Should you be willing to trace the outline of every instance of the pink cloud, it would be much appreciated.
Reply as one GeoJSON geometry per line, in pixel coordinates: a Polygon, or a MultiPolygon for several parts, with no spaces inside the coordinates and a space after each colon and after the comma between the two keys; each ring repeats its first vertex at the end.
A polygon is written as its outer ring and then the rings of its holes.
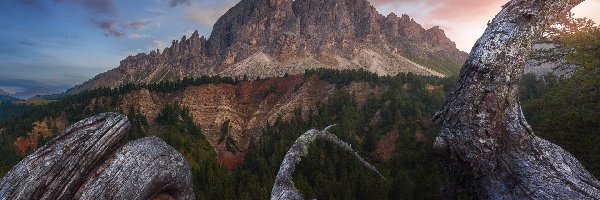
{"type": "Polygon", "coordinates": [[[502,5],[506,3],[506,1],[473,0],[447,0],[443,1],[430,1],[432,2],[436,2],[435,6],[436,8],[430,14],[433,19],[442,19],[462,21],[469,20],[482,20],[482,18],[488,18],[495,15],[501,8],[502,5]]]}
{"type": "Polygon", "coordinates": [[[376,7],[390,6],[394,7],[419,5],[430,9],[421,10],[419,11],[426,12],[419,15],[427,16],[433,20],[442,20],[451,21],[458,20],[462,21],[467,20],[477,20],[482,17],[489,17],[499,11],[501,6],[507,2],[507,0],[404,0],[400,1],[396,0],[373,0],[371,1],[376,7]]]}

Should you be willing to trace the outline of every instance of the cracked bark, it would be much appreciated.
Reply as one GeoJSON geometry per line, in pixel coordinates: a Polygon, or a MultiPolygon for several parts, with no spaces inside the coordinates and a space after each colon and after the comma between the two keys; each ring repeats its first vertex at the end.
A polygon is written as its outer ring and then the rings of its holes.
{"type": "Polygon", "coordinates": [[[306,132],[297,139],[286,154],[278,172],[271,194],[271,200],[299,200],[304,199],[301,193],[294,187],[293,180],[293,176],[292,176],[297,164],[301,161],[301,158],[307,155],[310,145],[317,139],[328,141],[334,144],[344,150],[350,153],[364,166],[375,173],[382,178],[384,178],[376,169],[376,168],[364,160],[357,152],[352,149],[350,145],[344,142],[332,134],[327,131],[335,125],[333,125],[326,128],[322,131],[320,131],[313,129],[306,132]]]}
{"type": "Polygon", "coordinates": [[[124,138],[130,130],[130,124],[126,116],[115,113],[104,113],[81,121],[69,127],[59,136],[17,164],[5,177],[0,180],[0,199],[133,199],[149,199],[159,195],[171,197],[175,199],[194,199],[191,187],[191,173],[190,168],[185,158],[174,149],[158,138],[150,137],[141,139],[124,144],[124,138]]]}
{"type": "Polygon", "coordinates": [[[486,199],[600,199],[600,183],[570,154],[558,146],[535,136],[523,115],[518,98],[518,89],[526,59],[532,50],[532,40],[551,24],[557,21],[558,17],[584,0],[514,0],[504,5],[502,10],[491,22],[482,37],[477,41],[461,71],[459,79],[454,91],[450,94],[441,110],[436,115],[436,119],[442,123],[441,130],[434,144],[434,148],[446,172],[449,176],[449,181],[443,192],[447,199],[457,198],[457,193],[468,192],[477,198],[486,199]]]}

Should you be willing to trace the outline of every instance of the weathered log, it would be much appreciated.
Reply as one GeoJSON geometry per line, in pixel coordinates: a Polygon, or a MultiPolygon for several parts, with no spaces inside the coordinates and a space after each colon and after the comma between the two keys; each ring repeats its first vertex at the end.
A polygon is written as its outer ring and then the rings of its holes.
{"type": "Polygon", "coordinates": [[[474,197],[484,199],[600,199],[600,182],[590,175],[574,157],[558,146],[536,136],[526,121],[521,109],[518,96],[518,90],[527,56],[532,52],[532,40],[540,35],[542,31],[583,0],[514,0],[504,5],[502,10],[491,22],[482,37],[478,40],[463,67],[457,84],[436,117],[442,124],[441,130],[433,146],[450,178],[444,190],[445,196],[450,199],[455,198],[458,192],[465,191],[471,193],[474,197]]]}
{"type": "Polygon", "coordinates": [[[145,138],[131,142],[125,145],[123,139],[129,131],[131,126],[126,116],[115,113],[104,113],[81,121],[69,127],[59,136],[17,164],[0,182],[0,199],[149,199],[156,195],[172,197],[176,199],[194,199],[191,187],[191,173],[190,168],[185,158],[171,147],[156,137],[145,138]]]}
{"type": "Polygon", "coordinates": [[[120,149],[119,149],[114,157],[106,167],[102,166],[102,170],[96,171],[81,189],[81,193],[76,195],[79,199],[149,199],[154,196],[160,195],[167,195],[175,199],[193,199],[192,189],[191,171],[186,159],[174,149],[157,137],[148,137],[130,142],[120,149]]]}
{"type": "Polygon", "coordinates": [[[338,146],[342,149],[350,153],[364,166],[368,169],[374,172],[382,178],[384,178],[377,170],[376,168],[364,160],[357,152],[352,149],[350,145],[344,142],[334,135],[328,132],[328,131],[333,125],[326,128],[322,131],[320,131],[313,129],[306,132],[297,139],[286,154],[278,172],[271,194],[271,200],[299,200],[304,199],[301,193],[294,187],[293,180],[293,173],[295,170],[296,166],[301,160],[301,158],[307,155],[311,144],[317,139],[328,141],[338,146]]]}

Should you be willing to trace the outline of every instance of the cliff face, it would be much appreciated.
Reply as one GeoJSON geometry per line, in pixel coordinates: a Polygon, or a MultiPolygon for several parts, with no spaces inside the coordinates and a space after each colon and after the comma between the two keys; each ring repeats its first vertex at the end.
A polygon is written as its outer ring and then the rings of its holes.
{"type": "Polygon", "coordinates": [[[225,146],[218,146],[221,125],[229,119],[230,132],[236,142],[237,147],[243,151],[254,137],[258,137],[261,129],[268,122],[274,122],[278,116],[288,120],[297,108],[301,108],[307,112],[303,115],[307,116],[309,110],[316,110],[318,103],[333,92],[334,87],[316,79],[310,79],[304,84],[302,76],[294,76],[284,80],[283,78],[243,83],[239,85],[215,84],[189,87],[180,92],[167,94],[159,92],[153,92],[143,89],[124,95],[122,108],[126,109],[132,106],[137,109],[147,117],[149,121],[153,122],[164,106],[172,102],[180,102],[182,106],[188,107],[195,123],[199,125],[210,142],[219,150],[225,150],[225,146]],[[272,87],[276,88],[275,92],[269,93],[268,89],[272,87]],[[296,86],[300,89],[295,90],[296,86]]]}
{"type": "MultiPolygon", "coordinates": [[[[242,82],[236,85],[224,84],[205,84],[197,86],[188,86],[179,91],[165,92],[141,89],[123,93],[115,105],[123,111],[128,111],[132,109],[146,117],[149,126],[146,134],[153,135],[158,134],[162,127],[156,122],[157,117],[167,105],[175,103],[188,109],[195,124],[199,125],[203,134],[215,149],[222,163],[232,170],[243,158],[251,142],[261,138],[262,130],[269,124],[273,124],[279,117],[284,121],[289,121],[299,112],[303,120],[308,120],[310,116],[316,114],[320,105],[336,93],[336,85],[320,79],[315,75],[311,77],[305,77],[301,75],[291,75],[284,77],[242,82]],[[227,150],[227,143],[219,142],[221,135],[221,128],[225,121],[229,121],[229,134],[234,142],[237,152],[233,153],[227,150]]],[[[64,129],[68,120],[64,112],[55,116],[42,119],[34,122],[32,130],[25,136],[18,137],[14,142],[20,155],[26,155],[36,150],[39,139],[48,139],[54,131],[64,129]]],[[[353,82],[340,88],[352,94],[358,106],[364,105],[371,94],[378,98],[391,88],[387,85],[371,84],[367,82],[353,82]]],[[[111,102],[111,98],[107,96],[102,96],[90,100],[82,110],[91,110],[98,106],[111,102]]]]}
{"type": "MultiPolygon", "coordinates": [[[[238,85],[214,84],[188,87],[182,91],[174,93],[166,93],[151,91],[144,89],[125,94],[121,106],[122,110],[128,110],[131,106],[148,118],[151,126],[158,126],[154,123],[157,116],[166,105],[172,102],[180,102],[181,106],[189,109],[195,123],[199,125],[209,141],[217,151],[220,159],[230,168],[235,166],[243,157],[251,141],[259,138],[262,130],[268,123],[272,125],[279,116],[285,121],[290,120],[294,115],[296,111],[301,110],[303,118],[307,119],[312,111],[316,111],[321,102],[333,94],[336,86],[323,81],[315,77],[306,79],[299,75],[242,83],[238,85]],[[225,143],[219,144],[220,132],[221,127],[225,121],[229,121],[229,132],[232,137],[239,152],[235,154],[228,152],[225,143]]],[[[367,83],[354,83],[344,88],[357,97],[357,103],[362,104],[366,101],[366,97],[370,92],[378,96],[388,89],[380,86],[371,86],[367,83]]]]}
{"type": "Polygon", "coordinates": [[[146,83],[177,79],[187,76],[210,75],[218,74],[227,76],[272,77],[301,73],[310,68],[363,69],[383,75],[412,72],[418,74],[442,76],[451,72],[456,72],[468,54],[456,49],[455,43],[450,40],[438,26],[426,30],[407,15],[398,16],[392,13],[386,17],[382,15],[366,0],[336,0],[332,1],[310,0],[242,0],[217,21],[209,39],[201,38],[197,31],[188,38],[184,37],[179,41],[174,41],[169,48],[129,57],[122,61],[119,67],[102,74],[72,89],[71,93],[101,87],[113,87],[126,82],[146,83]],[[432,59],[445,60],[445,67],[436,66],[423,62],[432,59]]]}

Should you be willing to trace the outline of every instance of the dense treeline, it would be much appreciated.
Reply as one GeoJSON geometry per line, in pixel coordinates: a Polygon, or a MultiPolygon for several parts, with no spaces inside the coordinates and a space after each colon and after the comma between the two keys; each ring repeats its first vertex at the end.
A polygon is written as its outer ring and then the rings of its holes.
{"type": "MultiPolygon", "coordinates": [[[[340,87],[348,85],[353,82],[367,82],[373,84],[384,84],[392,86],[399,86],[398,83],[414,83],[420,84],[424,82],[436,83],[437,84],[450,85],[454,83],[454,77],[444,78],[440,78],[432,76],[421,76],[410,73],[406,74],[398,74],[394,76],[379,76],[371,72],[366,71],[362,69],[356,70],[336,70],[321,68],[317,69],[313,69],[305,70],[304,77],[307,78],[317,74],[320,79],[336,85],[340,88],[340,87]]],[[[452,87],[445,87],[444,89],[447,91],[452,87]]]]}
{"type": "Polygon", "coordinates": [[[23,113],[33,106],[28,105],[24,104],[13,104],[13,101],[0,101],[0,120],[13,117],[23,113]]]}

